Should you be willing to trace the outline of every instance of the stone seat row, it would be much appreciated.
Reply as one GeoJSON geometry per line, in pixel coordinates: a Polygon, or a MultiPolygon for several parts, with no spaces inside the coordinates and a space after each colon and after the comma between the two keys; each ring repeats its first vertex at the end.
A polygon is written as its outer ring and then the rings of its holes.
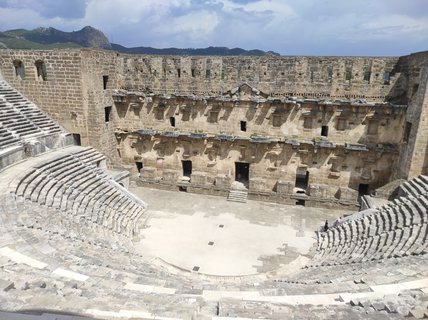
{"type": "Polygon", "coordinates": [[[427,220],[428,194],[422,193],[416,197],[410,196],[397,199],[375,210],[371,214],[362,216],[357,219],[350,219],[336,227],[330,228],[327,232],[318,234],[318,252],[315,257],[316,265],[359,262],[374,259],[382,259],[397,256],[426,253],[427,245],[427,220]]]}
{"type": "MultiPolygon", "coordinates": [[[[217,282],[211,289],[205,281],[192,278],[192,281],[187,281],[182,277],[165,276],[161,269],[152,267],[131,254],[102,246],[90,245],[84,233],[79,241],[68,237],[66,231],[58,228],[65,219],[51,220],[46,210],[57,215],[54,209],[38,207],[35,203],[20,201],[21,205],[9,212],[10,220],[3,230],[12,231],[13,219],[19,219],[17,212],[28,212],[28,218],[36,216],[38,221],[43,220],[45,224],[39,228],[37,224],[33,228],[19,227],[15,232],[29,241],[28,245],[22,244],[15,246],[16,250],[30,257],[48,264],[45,269],[37,269],[24,264],[3,260],[0,275],[5,281],[16,284],[14,288],[0,294],[4,304],[21,304],[28,308],[35,307],[41,301],[45,301],[44,307],[55,307],[59,301],[67,301],[67,307],[63,310],[80,311],[96,307],[98,301],[109,301],[108,306],[103,302],[101,309],[112,311],[123,309],[138,310],[145,309],[162,316],[186,318],[209,315],[236,316],[271,318],[272,309],[281,313],[275,315],[280,320],[289,315],[289,309],[280,310],[286,306],[272,302],[267,310],[265,304],[244,299],[235,299],[229,304],[224,298],[213,302],[203,300],[203,290],[219,290],[217,282]],[[74,280],[54,273],[57,268],[65,269],[90,278],[84,281],[74,280]],[[46,232],[45,226],[52,228],[53,232],[46,232]],[[44,253],[39,252],[36,248],[44,248],[44,253]],[[39,214],[44,215],[44,219],[39,218],[39,214]],[[36,246],[33,239],[39,241],[36,246]],[[145,302],[141,308],[141,301],[145,302]]],[[[336,313],[322,314],[324,307],[310,314],[310,318],[324,315],[326,318],[336,313]]],[[[306,315],[307,305],[301,308],[301,316],[306,315]]],[[[261,293],[265,285],[261,283],[257,286],[261,293]]],[[[94,233],[94,238],[103,238],[100,234],[94,233]]],[[[288,293],[287,287],[283,293],[270,293],[274,295],[288,293]]],[[[358,318],[369,318],[364,312],[358,318]]],[[[377,313],[372,319],[381,319],[377,313]]],[[[393,319],[390,314],[384,319],[393,319]]],[[[62,229],[66,229],[68,225],[63,225],[62,229]]],[[[339,292],[341,287],[337,286],[338,290],[333,292],[339,292]]],[[[2,203],[0,203],[0,213],[2,210],[2,203]]],[[[337,273],[329,272],[330,276],[337,273]]],[[[300,293],[305,295],[308,291],[300,293]]]]}
{"type": "Polygon", "coordinates": [[[10,146],[15,144],[15,143],[19,142],[20,139],[13,135],[11,131],[4,127],[0,126],[0,149],[2,149],[10,146]]]}
{"type": "Polygon", "coordinates": [[[405,194],[412,196],[416,196],[420,194],[427,193],[428,191],[428,177],[423,175],[420,175],[420,176],[416,178],[409,181],[407,181],[400,186],[401,190],[403,190],[405,194]]]}
{"type": "Polygon", "coordinates": [[[139,221],[145,213],[145,207],[133,199],[127,192],[123,190],[102,170],[96,165],[105,158],[92,148],[73,147],[68,149],[69,153],[64,153],[56,156],[52,159],[34,167],[17,179],[15,190],[16,195],[25,199],[66,212],[78,219],[99,224],[116,232],[131,235],[137,232],[139,221]]]}
{"type": "Polygon", "coordinates": [[[33,203],[17,200],[21,203],[13,209],[4,210],[0,204],[0,212],[5,219],[4,224],[0,229],[5,232],[10,232],[15,229],[17,236],[13,236],[14,241],[13,248],[26,248],[26,253],[40,261],[54,266],[75,264],[73,271],[98,279],[104,278],[119,282],[125,277],[131,282],[137,282],[149,285],[164,286],[168,282],[171,288],[175,282],[180,283],[183,289],[190,290],[195,283],[173,274],[166,274],[163,270],[149,264],[140,254],[133,252],[132,243],[125,238],[115,239],[113,234],[110,235],[103,233],[101,229],[86,229],[79,223],[69,224],[54,208],[42,208],[33,203]],[[36,248],[47,248],[51,250],[41,252],[36,248]],[[105,257],[112,257],[107,262],[105,257]],[[17,215],[16,210],[23,214],[17,215]]]}
{"type": "MultiPolygon", "coordinates": [[[[14,239],[25,238],[29,243],[21,246],[33,250],[37,248],[50,248],[50,250],[34,251],[27,251],[28,254],[37,259],[53,265],[68,265],[74,261],[79,262],[74,271],[96,278],[107,277],[111,276],[113,281],[119,281],[125,278],[129,281],[153,286],[177,288],[177,292],[191,292],[195,286],[203,286],[210,290],[216,289],[218,283],[210,284],[205,280],[191,277],[191,274],[173,273],[168,272],[164,267],[152,263],[153,257],[145,257],[143,252],[134,246],[134,240],[116,233],[112,233],[96,224],[87,225],[68,219],[63,219],[68,215],[50,207],[42,207],[31,201],[26,201],[18,196],[15,201],[12,194],[0,196],[0,211],[3,223],[0,227],[0,231],[15,232],[14,239]],[[7,204],[6,196],[11,199],[7,204]]],[[[242,287],[234,288],[235,284],[231,283],[230,287],[237,290],[242,287]]]]}
{"type": "Polygon", "coordinates": [[[41,132],[40,128],[34,125],[31,121],[27,119],[13,108],[9,106],[5,106],[3,107],[0,103],[0,122],[1,126],[9,130],[22,137],[25,136],[41,132]]]}
{"type": "Polygon", "coordinates": [[[427,224],[414,225],[415,226],[398,229],[355,241],[346,242],[341,245],[331,247],[320,252],[315,256],[311,266],[345,264],[361,262],[411,255],[417,255],[427,253],[427,224]]]}
{"type": "Polygon", "coordinates": [[[395,229],[422,223],[427,223],[428,195],[422,194],[417,197],[399,198],[375,210],[369,215],[364,215],[357,219],[351,219],[337,227],[328,230],[319,241],[319,249],[337,245],[344,241],[354,240],[390,231],[395,229]]]}
{"type": "Polygon", "coordinates": [[[38,127],[45,131],[47,131],[50,133],[54,133],[62,131],[62,130],[53,120],[49,118],[39,110],[36,106],[30,103],[26,103],[22,104],[21,103],[17,104],[14,104],[15,108],[21,112],[26,118],[32,122],[38,127]]]}
{"type": "Polygon", "coordinates": [[[18,135],[22,137],[38,133],[47,134],[57,133],[62,131],[61,127],[43,113],[39,108],[24,97],[17,91],[11,87],[4,81],[0,83],[0,96],[2,99],[0,102],[0,122],[3,126],[13,131],[18,135]]]}

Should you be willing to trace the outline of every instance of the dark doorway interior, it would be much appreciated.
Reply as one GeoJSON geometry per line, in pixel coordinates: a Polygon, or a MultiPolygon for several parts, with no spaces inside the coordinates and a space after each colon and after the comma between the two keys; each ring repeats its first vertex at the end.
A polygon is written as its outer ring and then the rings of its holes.
{"type": "Polygon", "coordinates": [[[140,171],[143,167],[143,163],[141,162],[135,162],[137,169],[139,175],[140,175],[140,171]]]}
{"type": "Polygon", "coordinates": [[[322,126],[321,129],[321,136],[327,137],[328,135],[328,126],[322,126]]]}
{"type": "Polygon", "coordinates": [[[299,172],[299,170],[296,174],[296,176],[295,187],[298,188],[305,190],[306,190],[308,186],[309,176],[309,172],[307,171],[299,172]]]}
{"type": "Polygon", "coordinates": [[[74,144],[74,145],[81,146],[81,138],[80,134],[73,133],[72,136],[73,136],[74,144]]]}
{"type": "Polygon", "coordinates": [[[250,164],[249,163],[237,162],[235,164],[235,181],[241,182],[242,183],[246,186],[248,187],[249,177],[249,168],[250,164]]]}
{"type": "Polygon", "coordinates": [[[247,130],[247,125],[246,121],[240,121],[240,127],[241,131],[246,132],[247,130]]]}
{"type": "Polygon", "coordinates": [[[107,89],[108,79],[109,78],[108,75],[103,75],[103,89],[105,90],[107,89]]]}
{"type": "Polygon", "coordinates": [[[170,125],[173,127],[175,127],[175,117],[170,117],[170,125]]]}
{"type": "Polygon", "coordinates": [[[108,106],[104,108],[105,114],[105,123],[108,123],[110,121],[110,117],[112,108],[111,106],[108,106]]]}
{"type": "Polygon", "coordinates": [[[305,200],[300,200],[302,199],[296,201],[296,205],[305,206],[305,200]]]}
{"type": "Polygon", "coordinates": [[[358,193],[359,193],[358,196],[358,201],[360,202],[362,196],[364,195],[368,195],[369,193],[369,184],[359,184],[358,193]]]}
{"type": "Polygon", "coordinates": [[[183,176],[186,176],[190,178],[192,173],[192,161],[190,160],[182,160],[183,176]]]}

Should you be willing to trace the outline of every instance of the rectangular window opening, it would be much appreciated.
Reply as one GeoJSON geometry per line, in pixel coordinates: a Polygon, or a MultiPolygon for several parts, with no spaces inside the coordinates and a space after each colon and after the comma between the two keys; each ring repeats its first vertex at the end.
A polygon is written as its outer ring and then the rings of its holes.
{"type": "Polygon", "coordinates": [[[417,83],[418,84],[414,84],[412,90],[412,98],[416,96],[417,93],[419,88],[419,84],[417,83]]]}
{"type": "Polygon", "coordinates": [[[371,73],[370,71],[366,71],[364,74],[364,81],[368,82],[369,84],[370,82],[371,73]]]}
{"type": "Polygon", "coordinates": [[[105,114],[104,112],[105,118],[105,123],[108,123],[110,121],[110,117],[112,108],[111,106],[108,106],[104,108],[105,114]]]}
{"type": "Polygon", "coordinates": [[[389,85],[390,83],[390,72],[384,72],[384,85],[389,85]]]}
{"type": "Polygon", "coordinates": [[[108,75],[104,75],[102,76],[103,80],[103,89],[106,90],[107,88],[109,76],[108,75]]]}
{"type": "Polygon", "coordinates": [[[179,67],[177,70],[177,75],[179,79],[181,76],[181,70],[179,67]]]}
{"type": "Polygon", "coordinates": [[[328,68],[327,71],[327,79],[328,83],[331,83],[333,78],[333,72],[332,68],[328,68]]]}
{"type": "Polygon", "coordinates": [[[410,122],[406,122],[405,127],[404,133],[403,140],[404,143],[408,143],[409,141],[412,125],[412,123],[410,122]]]}
{"type": "Polygon", "coordinates": [[[191,69],[191,76],[194,77],[195,77],[195,69],[191,69]]]}
{"type": "Polygon", "coordinates": [[[175,117],[171,117],[169,118],[170,122],[170,125],[173,127],[175,127],[175,117]]]}
{"type": "Polygon", "coordinates": [[[206,71],[206,77],[208,80],[211,76],[211,71],[212,70],[208,69],[206,71]]]}
{"type": "Polygon", "coordinates": [[[244,132],[248,131],[247,130],[247,122],[245,121],[240,121],[240,130],[244,132]]]}
{"type": "Polygon", "coordinates": [[[347,69],[345,73],[345,80],[346,80],[348,81],[352,79],[352,76],[351,69],[347,69]]]}

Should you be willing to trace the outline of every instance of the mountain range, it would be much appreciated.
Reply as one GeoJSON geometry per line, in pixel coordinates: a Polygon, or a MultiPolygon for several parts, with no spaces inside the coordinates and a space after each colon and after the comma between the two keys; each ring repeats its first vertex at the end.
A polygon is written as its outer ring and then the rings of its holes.
{"type": "Polygon", "coordinates": [[[251,50],[247,50],[239,48],[216,47],[200,48],[165,48],[161,49],[143,46],[128,48],[118,44],[110,43],[103,32],[90,26],[87,26],[78,31],[66,32],[51,27],[47,28],[37,28],[33,30],[17,29],[0,32],[0,48],[19,49],[40,49],[67,48],[98,48],[117,51],[122,53],[143,54],[172,55],[186,55],[235,56],[242,55],[249,56],[278,55],[278,53],[270,51],[266,52],[258,49],[251,50]]]}

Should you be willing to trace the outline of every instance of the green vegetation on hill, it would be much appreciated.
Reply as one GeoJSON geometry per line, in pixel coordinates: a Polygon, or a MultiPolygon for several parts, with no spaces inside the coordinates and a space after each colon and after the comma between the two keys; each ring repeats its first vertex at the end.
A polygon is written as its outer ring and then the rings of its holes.
{"type": "Polygon", "coordinates": [[[239,48],[230,49],[226,47],[190,48],[183,49],[177,48],[170,48],[160,49],[149,47],[139,47],[129,48],[116,44],[111,44],[102,32],[94,28],[87,26],[78,31],[66,32],[52,28],[37,28],[33,30],[17,29],[0,32],[0,48],[39,50],[59,48],[71,48],[92,47],[113,50],[124,53],[139,54],[176,55],[225,56],[237,56],[242,55],[249,56],[280,55],[272,51],[267,52],[260,50],[246,50],[239,48]]]}

